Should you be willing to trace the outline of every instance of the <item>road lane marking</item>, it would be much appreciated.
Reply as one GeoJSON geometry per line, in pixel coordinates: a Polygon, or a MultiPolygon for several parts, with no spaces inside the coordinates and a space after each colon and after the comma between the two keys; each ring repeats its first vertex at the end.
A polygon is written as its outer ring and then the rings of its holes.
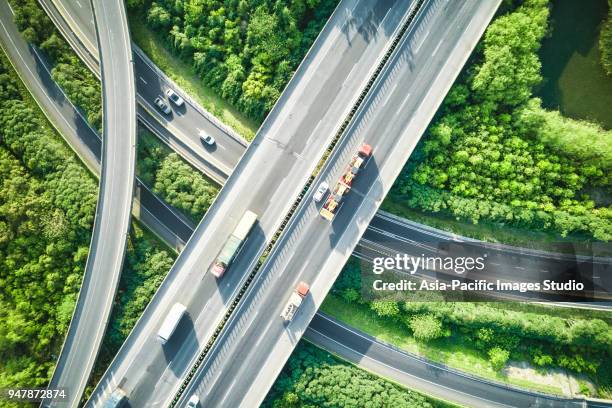
{"type": "Polygon", "coordinates": [[[141,76],[139,76],[139,78],[144,84],[148,84],[146,80],[141,76]]]}
{"type": "Polygon", "coordinates": [[[440,47],[443,41],[443,37],[438,43],[436,47],[432,53],[432,57],[436,54],[440,47]]]}

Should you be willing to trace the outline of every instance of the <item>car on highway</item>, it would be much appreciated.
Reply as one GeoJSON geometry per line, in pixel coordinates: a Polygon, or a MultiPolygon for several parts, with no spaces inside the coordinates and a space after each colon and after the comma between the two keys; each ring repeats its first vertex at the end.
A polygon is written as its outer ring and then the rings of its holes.
{"type": "Polygon", "coordinates": [[[168,115],[171,113],[171,110],[167,104],[159,97],[157,97],[156,99],[155,97],[154,103],[158,108],[159,110],[168,115]]]}
{"type": "Polygon", "coordinates": [[[191,396],[187,403],[186,408],[195,408],[199,406],[199,397],[195,394],[191,396]]]}
{"type": "Polygon", "coordinates": [[[211,146],[215,144],[216,142],[213,136],[206,134],[204,131],[200,130],[199,133],[199,137],[201,141],[207,145],[211,146]]]}
{"type": "Polygon", "coordinates": [[[329,185],[324,181],[320,183],[318,188],[317,189],[317,190],[313,196],[313,200],[316,202],[320,202],[329,188],[329,185]]]}
{"type": "Polygon", "coordinates": [[[166,90],[166,94],[169,100],[175,104],[175,105],[181,107],[184,103],[184,102],[183,98],[178,95],[175,91],[169,88],[166,90]]]}

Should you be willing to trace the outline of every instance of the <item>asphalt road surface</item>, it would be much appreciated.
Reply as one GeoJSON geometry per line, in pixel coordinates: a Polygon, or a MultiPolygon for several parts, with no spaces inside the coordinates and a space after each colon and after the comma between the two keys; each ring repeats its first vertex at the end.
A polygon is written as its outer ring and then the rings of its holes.
{"type": "Polygon", "coordinates": [[[307,340],[328,351],[371,372],[399,383],[407,387],[444,400],[471,407],[555,407],[572,408],[593,407],[611,407],[612,403],[580,398],[565,398],[523,390],[469,375],[419,357],[382,342],[362,332],[356,330],[322,313],[318,313],[311,322],[304,336],[307,340]]]}
{"type": "Polygon", "coordinates": [[[102,397],[118,386],[126,390],[133,406],[161,406],[190,367],[196,354],[211,335],[245,278],[315,167],[342,120],[348,113],[384,52],[389,41],[410,4],[398,1],[350,0],[341,3],[292,79],[277,104],[264,123],[258,134],[190,240],[92,395],[91,403],[99,403],[102,397]],[[259,214],[259,220],[233,265],[219,281],[206,272],[222,245],[247,209],[259,214]],[[171,342],[163,348],[154,336],[159,325],[174,302],[182,302],[187,308],[189,318],[183,321],[171,342]]]}
{"type": "Polygon", "coordinates": [[[424,3],[377,82],[347,131],[346,137],[340,142],[323,168],[315,184],[324,180],[331,185],[335,184],[360,145],[365,142],[373,146],[374,152],[353,183],[353,187],[333,221],[329,222],[318,215],[319,205],[312,201],[313,188],[307,194],[292,220],[226,325],[183,394],[179,407],[193,394],[198,394],[203,406],[253,407],[260,404],[302,335],[402,167],[491,19],[499,3],[488,0],[473,0],[461,2],[431,0],[424,3]],[[285,324],[279,316],[289,297],[299,281],[310,283],[311,290],[291,323],[285,324]]]}
{"type": "MultiPolygon", "coordinates": [[[[150,62],[143,52],[134,46],[133,58],[138,106],[138,116],[141,122],[161,139],[198,169],[204,172],[220,184],[227,178],[245,150],[246,142],[205,111],[150,62]],[[170,102],[165,95],[165,91],[170,88],[174,89],[185,100],[185,104],[179,107],[170,102]],[[171,114],[167,115],[161,112],[153,103],[156,97],[161,97],[172,110],[171,114]],[[217,141],[215,146],[204,145],[199,136],[200,131],[213,136],[217,141]]],[[[54,22],[74,47],[81,45],[79,55],[87,61],[86,56],[90,55],[92,60],[97,60],[98,51],[96,46],[95,33],[91,19],[92,13],[89,1],[55,0],[40,0],[43,6],[54,22]]]]}
{"type": "MultiPolygon", "coordinates": [[[[0,0],[0,37],[4,49],[16,70],[49,120],[91,171],[99,177],[100,173],[101,137],[87,122],[86,118],[75,107],[51,77],[50,68],[46,65],[43,55],[25,42],[13,21],[13,15],[6,0],[0,0]]],[[[177,210],[165,203],[137,178],[132,209],[134,215],[170,246],[180,250],[192,234],[195,225],[177,210]]]]}
{"type": "Polygon", "coordinates": [[[76,407],[79,403],[95,361],[111,311],[122,268],[130,222],[136,158],[136,113],[135,90],[129,34],[124,6],[121,0],[110,1],[95,0],[94,5],[99,26],[98,37],[101,53],[101,61],[104,131],[102,147],[100,185],[92,238],[80,293],[67,335],[49,387],[70,389],[67,401],[43,403],[44,406],[61,406],[76,407]]]}

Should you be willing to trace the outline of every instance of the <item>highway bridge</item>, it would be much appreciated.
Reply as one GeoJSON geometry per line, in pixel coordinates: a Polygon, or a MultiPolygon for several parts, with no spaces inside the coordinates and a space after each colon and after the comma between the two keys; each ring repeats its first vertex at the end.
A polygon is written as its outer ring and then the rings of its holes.
{"type": "Polygon", "coordinates": [[[406,15],[411,2],[362,0],[346,0],[340,4],[317,39],[253,141],[175,263],[170,272],[92,395],[91,402],[96,403],[118,385],[127,391],[134,405],[161,406],[191,367],[202,346],[208,341],[270,239],[280,224],[340,126],[364,88],[406,15]],[[247,208],[259,215],[259,220],[231,269],[219,282],[206,271],[225,241],[247,208]],[[186,305],[190,317],[179,327],[175,337],[165,348],[154,338],[159,324],[176,301],[186,305]]]}
{"type": "MultiPolygon", "coordinates": [[[[137,111],[139,121],[150,130],[163,142],[173,149],[191,164],[220,184],[225,181],[246,149],[247,143],[201,107],[155,66],[137,46],[133,44],[133,58],[138,106],[137,111]],[[156,97],[165,97],[166,89],[172,89],[185,100],[185,104],[179,108],[166,100],[172,111],[169,115],[162,113],[152,104],[156,97]],[[216,138],[218,145],[211,147],[202,144],[198,134],[200,130],[216,138]]],[[[96,42],[91,8],[88,1],[58,0],[38,0],[58,29],[81,58],[95,74],[99,76],[98,48],[96,42]]]]}
{"type": "MultiPolygon", "coordinates": [[[[260,404],[286,362],[378,208],[439,106],[494,14],[500,1],[472,0],[461,2],[432,0],[423,2],[368,96],[313,184],[325,181],[333,185],[346,170],[347,164],[363,142],[374,147],[373,154],[354,182],[351,191],[333,221],[329,222],[318,215],[320,205],[312,201],[313,189],[309,190],[277,243],[252,282],[251,286],[225,324],[216,341],[205,353],[197,372],[184,390],[175,389],[180,396],[179,407],[192,395],[198,395],[203,406],[253,407],[260,404]],[[310,284],[310,292],[293,320],[288,325],[279,317],[287,299],[300,280],[310,284]]],[[[419,2],[414,2],[413,7],[419,7],[419,2]]],[[[173,400],[166,399],[165,406],[173,400]]]]}
{"type": "Polygon", "coordinates": [[[82,396],[101,344],[111,311],[123,264],[130,222],[136,158],[136,113],[135,90],[129,34],[123,1],[93,0],[96,18],[100,28],[97,33],[101,54],[101,63],[103,118],[104,135],[102,144],[99,192],[89,253],[78,299],[64,343],[50,383],[49,387],[70,389],[68,401],[60,402],[43,402],[43,406],[77,406],[82,396]]]}

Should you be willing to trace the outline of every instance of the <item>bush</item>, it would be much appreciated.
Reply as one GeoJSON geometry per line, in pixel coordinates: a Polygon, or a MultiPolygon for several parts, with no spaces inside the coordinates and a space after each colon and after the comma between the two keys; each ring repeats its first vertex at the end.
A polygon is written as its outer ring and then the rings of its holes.
{"type": "Polygon", "coordinates": [[[494,370],[501,371],[505,366],[509,358],[510,353],[506,350],[502,349],[498,347],[493,347],[495,348],[490,349],[488,353],[490,362],[494,370]]]}
{"type": "Polygon", "coordinates": [[[413,316],[407,319],[407,324],[413,332],[413,336],[418,340],[424,342],[433,340],[444,336],[445,333],[442,327],[442,324],[439,319],[430,314],[426,314],[422,315],[413,316]]]}

